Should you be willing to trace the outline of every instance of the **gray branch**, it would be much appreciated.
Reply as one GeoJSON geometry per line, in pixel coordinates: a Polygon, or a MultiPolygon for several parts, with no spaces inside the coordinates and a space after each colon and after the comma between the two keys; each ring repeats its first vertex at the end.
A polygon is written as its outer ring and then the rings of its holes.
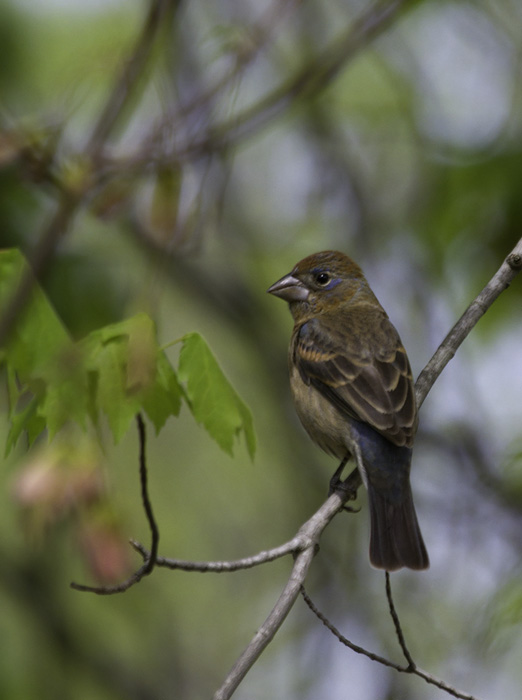
{"type": "Polygon", "coordinates": [[[454,356],[458,348],[484,314],[498,297],[510,284],[522,268],[522,237],[515,247],[502,264],[497,272],[480,293],[472,302],[450,331],[420,374],[416,383],[416,396],[419,409],[434,383],[445,367],[454,356]]]}

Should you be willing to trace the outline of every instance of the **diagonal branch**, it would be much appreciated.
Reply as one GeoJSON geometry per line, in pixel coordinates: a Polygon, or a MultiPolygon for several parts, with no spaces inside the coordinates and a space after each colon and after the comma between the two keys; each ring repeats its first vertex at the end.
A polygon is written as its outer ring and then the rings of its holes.
{"type": "Polygon", "coordinates": [[[315,547],[308,547],[300,552],[296,557],[290,577],[273,609],[262,626],[256,633],[250,643],[236,662],[221,687],[213,696],[213,700],[227,700],[232,695],[247,673],[273,638],[287,616],[299,594],[301,582],[305,579],[315,553],[315,547]]]}
{"type": "Polygon", "coordinates": [[[522,237],[502,264],[497,272],[480,293],[472,302],[448,334],[418,377],[416,384],[416,394],[418,407],[420,407],[434,383],[445,367],[455,354],[458,348],[484,314],[498,297],[511,283],[516,276],[522,269],[522,237]]]}
{"type": "Polygon", "coordinates": [[[214,695],[213,700],[228,700],[265,648],[272,640],[285,619],[296,600],[316,552],[320,536],[328,524],[347,501],[353,498],[359,481],[358,472],[349,476],[345,481],[346,489],[334,492],[314,515],[302,526],[297,534],[296,538],[299,543],[299,550],[296,550],[294,565],[289,579],[276,604],[249,644],[234,665],[222,685],[214,695]]]}
{"type": "MultiPolygon", "coordinates": [[[[206,141],[213,143],[226,143],[227,146],[249,136],[290,106],[298,97],[313,97],[330,85],[348,61],[358,54],[360,50],[366,49],[371,42],[385,31],[396,21],[399,14],[410,4],[412,0],[378,0],[372,4],[355,20],[353,24],[307,65],[302,68],[289,80],[284,82],[258,102],[231,118],[229,122],[219,125],[210,135],[206,141]]],[[[205,150],[205,141],[201,144],[194,144],[197,150],[205,150]]]]}
{"type": "Polygon", "coordinates": [[[228,700],[266,647],[271,641],[289,613],[299,594],[302,584],[305,579],[315,554],[321,533],[347,500],[353,497],[354,491],[348,488],[342,492],[334,492],[323,505],[300,529],[297,535],[300,545],[300,550],[296,552],[294,564],[290,577],[276,604],[249,644],[236,662],[222,685],[214,695],[212,700],[228,700]]]}

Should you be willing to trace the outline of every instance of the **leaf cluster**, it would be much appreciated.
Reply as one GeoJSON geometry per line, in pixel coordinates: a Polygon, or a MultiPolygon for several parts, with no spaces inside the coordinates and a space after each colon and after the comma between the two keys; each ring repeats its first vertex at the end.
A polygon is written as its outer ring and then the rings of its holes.
{"type": "MultiPolygon", "coordinates": [[[[255,453],[255,440],[251,413],[224,375],[206,342],[199,333],[189,333],[182,338],[178,369],[174,369],[165,352],[158,344],[155,324],[149,316],[143,313],[93,331],[78,342],[74,342],[41,289],[35,282],[31,298],[0,356],[1,363],[5,365],[8,389],[10,426],[6,446],[6,453],[14,447],[22,433],[26,433],[30,444],[45,430],[50,440],[71,420],[86,430],[89,424],[99,428],[101,415],[105,415],[115,443],[121,440],[136,414],[144,410],[158,433],[169,417],[178,415],[184,401],[194,417],[226,453],[233,454],[234,439],[243,432],[250,457],[255,453]]],[[[28,266],[20,252],[13,249],[0,252],[0,301],[2,309],[6,308],[28,266]]]]}

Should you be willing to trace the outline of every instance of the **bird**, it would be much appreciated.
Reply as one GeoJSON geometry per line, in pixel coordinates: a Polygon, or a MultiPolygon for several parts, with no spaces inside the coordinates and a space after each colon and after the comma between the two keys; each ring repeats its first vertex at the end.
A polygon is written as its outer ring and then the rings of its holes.
{"type": "Polygon", "coordinates": [[[341,460],[337,476],[348,459],[353,458],[368,493],[370,520],[369,556],[372,566],[391,572],[406,567],[417,571],[429,568],[429,559],[418,522],[410,484],[412,449],[418,422],[414,385],[409,360],[397,331],[371,289],[359,266],[343,252],[328,250],[309,255],[296,264],[292,271],[273,284],[267,292],[288,302],[294,323],[289,350],[290,387],[298,417],[309,436],[323,451],[341,460]]]}

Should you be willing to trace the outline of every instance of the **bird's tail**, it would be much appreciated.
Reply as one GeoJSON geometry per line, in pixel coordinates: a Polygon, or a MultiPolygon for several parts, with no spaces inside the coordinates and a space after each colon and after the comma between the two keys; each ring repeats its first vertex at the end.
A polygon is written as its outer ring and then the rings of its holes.
{"type": "Polygon", "coordinates": [[[371,524],[370,551],[370,561],[375,567],[389,571],[394,571],[403,567],[407,567],[416,570],[421,570],[429,567],[429,559],[417,519],[410,487],[406,483],[403,497],[398,504],[388,500],[372,485],[368,484],[369,501],[371,524]]]}

